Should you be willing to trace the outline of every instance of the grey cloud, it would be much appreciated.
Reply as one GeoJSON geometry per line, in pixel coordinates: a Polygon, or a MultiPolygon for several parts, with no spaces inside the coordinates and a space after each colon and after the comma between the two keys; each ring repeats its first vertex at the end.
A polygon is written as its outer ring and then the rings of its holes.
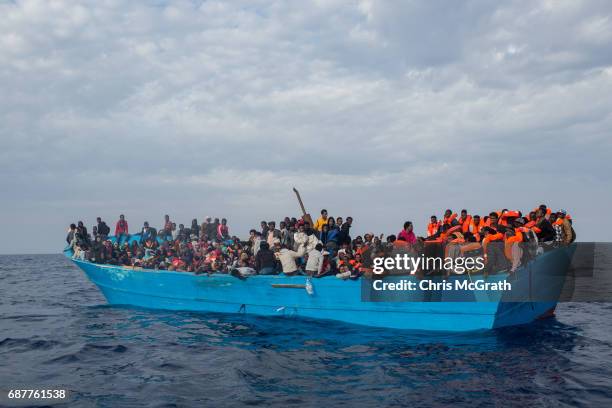
{"type": "Polygon", "coordinates": [[[612,68],[609,46],[612,39],[612,9],[606,1],[575,2],[521,1],[498,3],[476,1],[460,2],[239,2],[47,2],[32,0],[0,3],[0,113],[0,187],[4,192],[0,209],[3,224],[17,231],[20,224],[42,222],[45,236],[28,248],[27,239],[1,241],[0,252],[53,249],[60,245],[51,239],[68,221],[102,214],[111,219],[126,211],[136,224],[169,211],[187,221],[194,215],[210,212],[227,214],[244,231],[259,220],[296,211],[289,185],[300,184],[313,206],[335,207],[340,216],[349,212],[362,217],[356,228],[391,232],[407,217],[418,221],[447,206],[465,206],[481,212],[501,205],[524,208],[547,201],[578,215],[584,239],[604,239],[595,216],[611,198],[609,193],[612,68]]]}

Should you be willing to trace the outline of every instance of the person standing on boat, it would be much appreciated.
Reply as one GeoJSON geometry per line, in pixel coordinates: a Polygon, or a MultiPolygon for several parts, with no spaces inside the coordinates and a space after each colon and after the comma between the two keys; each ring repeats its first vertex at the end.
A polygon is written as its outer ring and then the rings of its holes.
{"type": "Polygon", "coordinates": [[[328,218],[328,228],[326,240],[324,244],[328,251],[334,252],[337,250],[338,246],[339,233],[340,231],[333,217],[328,218]]]}
{"type": "Polygon", "coordinates": [[[164,217],[164,224],[161,230],[159,235],[165,240],[172,236],[172,223],[168,214],[167,213],[164,217]]]}
{"type": "Polygon", "coordinates": [[[263,238],[266,239],[268,235],[268,223],[265,221],[261,221],[260,223],[261,229],[260,233],[263,238]]]}
{"type": "MultiPolygon", "coordinates": [[[[221,222],[222,223],[217,226],[217,240],[222,241],[228,239],[229,239],[229,230],[227,225],[227,221],[224,217],[221,221],[221,222]]],[[[215,220],[218,221],[218,219],[215,220]]]]}
{"type": "Polygon", "coordinates": [[[196,238],[199,238],[200,234],[200,227],[197,221],[198,220],[194,218],[191,225],[190,232],[191,234],[196,236],[196,238]]]}
{"type": "Polygon", "coordinates": [[[262,241],[260,232],[255,230],[256,229],[252,229],[250,232],[250,236],[249,240],[251,248],[251,252],[253,256],[257,256],[258,253],[261,248],[262,241]]]}
{"type": "Polygon", "coordinates": [[[338,245],[341,246],[344,244],[351,245],[350,229],[352,225],[353,219],[353,218],[349,216],[343,224],[341,224],[340,230],[338,236],[338,245]]]}
{"type": "Polygon", "coordinates": [[[71,246],[73,246],[73,242],[75,237],[77,227],[76,226],[74,223],[70,224],[70,225],[66,239],[67,244],[71,246]]]}
{"type": "Polygon", "coordinates": [[[292,248],[293,250],[297,250],[297,248],[301,245],[305,245],[308,239],[307,234],[306,236],[305,229],[303,221],[302,223],[298,223],[297,227],[297,231],[294,234],[293,242],[293,246],[287,248],[292,248]]]}
{"type": "Polygon", "coordinates": [[[87,230],[82,221],[78,221],[72,242],[73,254],[73,258],[84,260],[86,259],[87,251],[89,250],[91,241],[90,240],[87,230]]]}
{"type": "Polygon", "coordinates": [[[220,224],[219,218],[217,218],[215,217],[213,222],[212,225],[212,232],[211,230],[212,235],[208,238],[212,241],[217,240],[218,238],[218,232],[220,224]]]}
{"type": "Polygon", "coordinates": [[[323,230],[323,225],[327,225],[328,213],[326,209],[322,209],[321,211],[321,215],[317,220],[314,225],[313,228],[319,233],[323,230]]]}
{"type": "Polygon", "coordinates": [[[126,242],[129,238],[129,232],[128,223],[125,218],[124,214],[121,214],[118,221],[117,220],[115,232],[116,242],[121,243],[121,240],[125,238],[126,242]]]}
{"type": "Polygon", "coordinates": [[[277,230],[276,227],[275,221],[269,221],[268,224],[268,230],[266,238],[267,244],[268,242],[269,247],[273,247],[274,243],[274,239],[280,239],[281,237],[281,232],[278,228],[277,230]]]}
{"type": "Polygon", "coordinates": [[[101,240],[106,240],[108,236],[110,233],[110,229],[107,224],[103,221],[102,221],[101,217],[97,217],[97,231],[98,235],[103,239],[101,240]]]}
{"type": "Polygon", "coordinates": [[[281,223],[280,221],[280,237],[281,245],[285,245],[289,248],[293,248],[294,244],[293,239],[294,233],[292,232],[288,229],[288,224],[290,224],[286,221],[282,221],[281,223]]]}
{"type": "Polygon", "coordinates": [[[572,243],[575,239],[575,234],[572,227],[571,223],[568,218],[565,210],[560,210],[557,215],[559,220],[561,220],[562,240],[563,244],[568,245],[572,243]]]}
{"type": "Polygon", "coordinates": [[[309,227],[308,221],[304,223],[304,224],[306,236],[306,242],[305,244],[306,248],[306,252],[308,252],[314,249],[316,245],[320,242],[316,235],[315,234],[315,230],[309,227]]]}
{"type": "Polygon", "coordinates": [[[206,222],[207,220],[206,227],[206,237],[208,241],[213,241],[216,237],[217,229],[217,225],[213,222],[211,217],[207,217],[206,222]]]}
{"type": "Polygon", "coordinates": [[[208,226],[211,222],[211,218],[207,216],[206,218],[205,216],[205,221],[201,224],[200,228],[200,232],[199,239],[203,241],[207,241],[208,239],[208,226]]]}

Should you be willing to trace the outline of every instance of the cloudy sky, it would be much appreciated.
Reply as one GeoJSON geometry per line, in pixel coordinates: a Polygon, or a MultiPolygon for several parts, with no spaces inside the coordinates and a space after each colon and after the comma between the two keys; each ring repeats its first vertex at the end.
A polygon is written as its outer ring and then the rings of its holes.
{"type": "Polygon", "coordinates": [[[355,217],[355,233],[372,232],[396,233],[408,218],[422,234],[428,215],[450,208],[478,213],[501,208],[529,209],[541,203],[570,211],[580,240],[610,240],[612,193],[612,4],[608,1],[408,1],[400,2],[348,1],[136,1],[96,0],[0,1],[0,226],[0,253],[60,252],[68,223],[81,219],[91,228],[98,214],[114,224],[119,213],[125,213],[133,231],[146,220],[159,227],[165,212],[181,223],[209,215],[229,218],[230,232],[244,234],[260,221],[299,213],[291,187],[298,186],[311,214],[327,207],[331,215],[355,217]]]}

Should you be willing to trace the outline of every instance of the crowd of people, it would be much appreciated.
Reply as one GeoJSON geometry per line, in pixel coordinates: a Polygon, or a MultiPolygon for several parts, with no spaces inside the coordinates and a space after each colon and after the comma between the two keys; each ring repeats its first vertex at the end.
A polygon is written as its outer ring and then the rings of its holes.
{"type": "MultiPolygon", "coordinates": [[[[342,279],[355,279],[372,272],[372,260],[377,257],[394,256],[398,253],[419,255],[452,257],[482,255],[486,262],[485,274],[508,269],[512,271],[546,248],[569,244],[575,240],[571,217],[563,210],[554,212],[544,204],[526,214],[509,210],[494,211],[485,216],[471,215],[464,209],[459,215],[448,209],[440,220],[433,214],[423,236],[417,236],[410,221],[405,222],[399,234],[386,236],[371,233],[351,237],[352,217],[331,217],[324,208],[315,222],[310,222],[310,217],[286,217],[278,223],[274,221],[261,221],[259,228],[250,230],[248,239],[244,240],[230,234],[226,219],[206,217],[202,225],[194,218],[189,226],[174,223],[167,214],[160,229],[152,228],[147,221],[138,233],[131,234],[125,215],[120,215],[112,236],[110,227],[99,217],[90,234],[82,221],[71,225],[66,240],[76,258],[96,263],[162,270],[193,272],[197,274],[230,273],[242,278],[254,274],[268,275],[281,273],[288,275],[306,274],[313,277],[333,275],[342,279]]],[[[429,273],[447,271],[423,271],[429,273]]]]}

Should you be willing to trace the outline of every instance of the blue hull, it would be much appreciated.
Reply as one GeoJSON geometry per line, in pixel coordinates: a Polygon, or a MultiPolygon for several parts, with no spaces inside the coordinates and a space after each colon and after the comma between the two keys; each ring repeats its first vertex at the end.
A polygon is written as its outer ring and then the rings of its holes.
{"type": "MultiPolygon", "coordinates": [[[[287,285],[303,285],[307,282],[304,276],[287,277],[282,275],[266,276],[253,276],[243,280],[225,274],[199,275],[183,272],[159,271],[96,264],[85,261],[73,260],[100,289],[110,304],[139,306],[144,308],[206,312],[245,313],[266,316],[301,316],[310,318],[335,320],[360,325],[401,329],[445,331],[471,331],[529,323],[554,311],[576,246],[571,246],[545,253],[510,277],[504,273],[488,277],[489,283],[512,278],[514,289],[533,299],[547,299],[532,301],[505,299],[503,293],[475,292],[470,294],[472,301],[453,301],[443,298],[435,302],[417,301],[427,294],[420,290],[411,295],[416,301],[402,302],[374,302],[362,301],[362,282],[350,280],[345,281],[332,277],[311,280],[314,290],[312,295],[303,288],[287,287],[287,285]]],[[[416,276],[403,277],[417,282],[416,276]]],[[[469,279],[466,275],[450,279],[469,279]]]]}

